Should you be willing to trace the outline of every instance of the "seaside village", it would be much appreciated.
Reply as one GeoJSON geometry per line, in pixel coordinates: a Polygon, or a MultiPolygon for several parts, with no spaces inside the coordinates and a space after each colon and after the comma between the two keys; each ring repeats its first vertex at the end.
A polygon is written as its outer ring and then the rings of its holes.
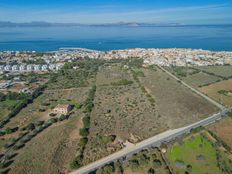
{"type": "Polygon", "coordinates": [[[1,76],[0,85],[0,92],[6,93],[10,91],[13,92],[21,92],[30,93],[37,88],[39,84],[44,84],[47,80],[38,76],[41,74],[46,74],[60,70],[66,62],[71,62],[78,61],[79,58],[101,59],[121,59],[137,57],[139,58],[143,58],[145,64],[150,65],[154,64],[162,66],[199,66],[222,65],[232,65],[232,52],[222,51],[210,51],[198,49],[199,50],[187,49],[139,49],[141,48],[133,49],[104,51],[93,50],[81,48],[62,48],[56,51],[41,53],[33,51],[22,52],[18,51],[6,51],[0,52],[0,72],[1,76]],[[31,78],[25,78],[26,74],[30,75],[31,73],[31,78]],[[34,78],[36,73],[37,77],[35,80],[34,78]]]}

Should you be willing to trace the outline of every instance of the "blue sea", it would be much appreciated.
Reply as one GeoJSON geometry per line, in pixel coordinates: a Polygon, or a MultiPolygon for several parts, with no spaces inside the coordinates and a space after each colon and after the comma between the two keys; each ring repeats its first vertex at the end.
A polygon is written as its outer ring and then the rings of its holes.
{"type": "Polygon", "coordinates": [[[189,48],[211,50],[223,50],[232,51],[232,26],[190,26],[168,27],[92,27],[80,27],[24,27],[0,28],[0,51],[12,50],[44,51],[53,51],[63,47],[80,47],[99,50],[126,49],[127,48],[189,48]]]}

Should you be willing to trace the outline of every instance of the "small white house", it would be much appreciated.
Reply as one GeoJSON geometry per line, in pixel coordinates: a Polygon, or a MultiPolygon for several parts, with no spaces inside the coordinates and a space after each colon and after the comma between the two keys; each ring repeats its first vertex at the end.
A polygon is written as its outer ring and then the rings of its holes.
{"type": "Polygon", "coordinates": [[[13,65],[12,67],[12,71],[18,71],[19,70],[19,66],[17,65],[13,65]]]}
{"type": "Polygon", "coordinates": [[[6,65],[4,68],[5,71],[8,71],[12,70],[12,66],[10,65],[6,65]]]}
{"type": "Polygon", "coordinates": [[[33,71],[34,70],[34,66],[29,64],[28,66],[27,64],[27,71],[33,71]]]}
{"type": "Polygon", "coordinates": [[[40,71],[41,69],[41,65],[34,65],[34,71],[40,71]]]}
{"type": "Polygon", "coordinates": [[[42,65],[41,70],[43,71],[47,71],[48,69],[48,65],[42,65]]]}
{"type": "Polygon", "coordinates": [[[26,69],[26,65],[20,65],[19,67],[19,71],[25,71],[26,69]]]}

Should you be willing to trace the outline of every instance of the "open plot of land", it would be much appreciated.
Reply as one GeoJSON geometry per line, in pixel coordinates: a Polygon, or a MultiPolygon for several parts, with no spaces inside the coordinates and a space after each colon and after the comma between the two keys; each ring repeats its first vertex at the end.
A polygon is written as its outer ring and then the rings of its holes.
{"type": "Polygon", "coordinates": [[[78,150],[79,134],[79,130],[82,126],[81,117],[74,117],[68,121],[60,123],[57,125],[52,126],[34,138],[29,142],[26,145],[19,153],[15,158],[14,162],[9,173],[15,173],[19,174],[30,173],[36,174],[47,173],[68,173],[69,169],[69,162],[74,159],[76,154],[78,150]]]}
{"type": "Polygon", "coordinates": [[[168,150],[168,154],[167,155],[170,162],[173,168],[176,173],[183,174],[187,171],[194,174],[204,174],[208,173],[217,174],[221,174],[225,173],[219,168],[221,167],[225,168],[232,172],[232,168],[231,163],[229,160],[222,151],[218,150],[214,144],[204,135],[198,134],[196,134],[196,135],[185,138],[182,142],[176,143],[168,150]],[[222,166],[219,164],[223,163],[223,165],[222,166]]]}
{"type": "Polygon", "coordinates": [[[209,125],[207,129],[208,129],[212,132],[218,136],[216,137],[218,137],[229,146],[230,146],[231,149],[232,147],[232,119],[228,117],[228,118],[223,119],[218,122],[217,122],[214,124],[209,125]]]}
{"type": "Polygon", "coordinates": [[[91,114],[91,120],[89,141],[88,141],[85,152],[85,162],[87,163],[91,161],[107,155],[121,147],[116,145],[106,144],[103,137],[110,135],[115,135],[117,139],[128,140],[132,142],[137,142],[144,139],[157,134],[167,129],[165,122],[157,113],[148,100],[144,95],[141,90],[137,85],[133,84],[134,85],[114,86],[103,86],[97,87],[95,98],[95,105],[93,110],[91,114]]]}
{"type": "Polygon", "coordinates": [[[223,81],[200,88],[201,91],[206,94],[210,97],[223,104],[228,106],[232,106],[232,79],[227,80],[223,81]]]}
{"type": "Polygon", "coordinates": [[[89,88],[87,87],[82,87],[84,88],[79,88],[64,90],[50,90],[46,91],[40,96],[36,99],[35,99],[33,103],[28,105],[26,108],[24,108],[13,118],[11,120],[5,127],[13,127],[18,126],[22,127],[25,126],[30,123],[39,120],[47,120],[51,117],[49,117],[49,113],[51,113],[53,108],[58,104],[70,104],[83,103],[85,100],[87,96],[89,88]]]}
{"type": "Polygon", "coordinates": [[[197,67],[197,69],[208,72],[209,73],[215,74],[215,75],[223,77],[228,78],[232,77],[232,66],[204,66],[202,67],[197,67]]]}
{"type": "Polygon", "coordinates": [[[200,70],[194,69],[190,67],[182,67],[178,66],[174,66],[172,67],[165,67],[166,69],[176,76],[180,77],[178,78],[183,78],[188,76],[196,74],[200,72],[200,70]]]}
{"type": "Polygon", "coordinates": [[[163,118],[163,123],[168,124],[169,128],[175,128],[182,127],[200,120],[217,111],[218,109],[213,105],[201,97],[194,93],[189,89],[185,87],[161,70],[158,67],[156,71],[149,69],[144,69],[145,77],[139,79],[147,90],[153,95],[156,102],[156,107],[161,118],[163,118]]]}
{"type": "Polygon", "coordinates": [[[207,74],[203,72],[200,72],[192,75],[188,75],[187,77],[182,78],[183,81],[192,86],[196,88],[207,85],[217,82],[221,80],[221,78],[216,76],[207,74]]]}
{"type": "Polygon", "coordinates": [[[130,74],[129,73],[127,69],[123,68],[121,64],[113,64],[109,65],[101,66],[99,69],[96,80],[96,85],[111,85],[111,84],[121,80],[123,79],[130,80],[132,79],[130,74]]]}
{"type": "Polygon", "coordinates": [[[207,85],[217,82],[222,80],[222,78],[214,75],[203,72],[202,71],[192,67],[167,67],[165,68],[176,76],[181,79],[188,84],[196,88],[207,85]]]}

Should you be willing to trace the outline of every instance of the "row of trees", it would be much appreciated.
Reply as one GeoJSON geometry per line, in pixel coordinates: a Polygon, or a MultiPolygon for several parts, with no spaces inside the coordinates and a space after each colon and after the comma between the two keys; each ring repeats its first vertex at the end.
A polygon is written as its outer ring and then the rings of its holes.
{"type": "Polygon", "coordinates": [[[86,145],[88,141],[89,130],[90,126],[90,113],[91,113],[94,106],[94,99],[96,90],[96,86],[93,86],[89,91],[88,97],[87,98],[84,104],[84,111],[85,115],[82,120],[83,122],[83,128],[80,129],[80,135],[83,137],[80,140],[79,144],[80,148],[79,151],[79,155],[75,157],[75,158],[72,162],[71,160],[70,166],[72,169],[76,169],[82,166],[83,155],[85,148],[86,145]]]}

